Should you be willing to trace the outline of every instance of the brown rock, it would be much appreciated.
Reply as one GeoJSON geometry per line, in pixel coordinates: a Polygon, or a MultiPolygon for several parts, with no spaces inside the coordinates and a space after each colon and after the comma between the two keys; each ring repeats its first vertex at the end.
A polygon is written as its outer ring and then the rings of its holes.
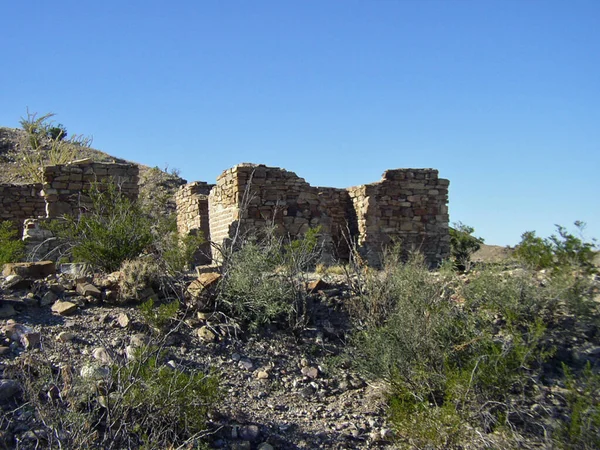
{"type": "Polygon", "coordinates": [[[130,319],[128,315],[126,313],[122,313],[118,315],[117,319],[116,319],[119,326],[123,328],[127,328],[130,323],[130,319]]]}
{"type": "Polygon", "coordinates": [[[210,288],[214,287],[221,278],[221,274],[214,272],[208,272],[206,273],[201,273],[196,280],[192,281],[188,287],[188,292],[194,297],[198,297],[204,292],[208,291],[210,288]]]}
{"type": "Polygon", "coordinates": [[[13,263],[5,264],[3,270],[3,276],[18,275],[24,278],[42,279],[49,275],[56,273],[56,268],[54,262],[50,261],[41,261],[37,262],[13,263]]]}
{"type": "Polygon", "coordinates": [[[51,308],[52,311],[62,316],[67,316],[73,314],[77,310],[78,306],[74,303],[67,301],[57,301],[51,308]]]}
{"type": "Polygon", "coordinates": [[[307,366],[303,367],[302,367],[301,371],[303,375],[308,377],[309,378],[313,379],[317,378],[318,374],[318,369],[314,367],[307,366]]]}
{"type": "Polygon", "coordinates": [[[197,332],[198,337],[202,340],[208,342],[212,342],[216,340],[216,334],[207,327],[206,326],[202,326],[197,332]]]}
{"type": "Polygon", "coordinates": [[[307,283],[307,290],[312,293],[322,290],[328,289],[332,286],[321,279],[318,279],[307,283]]]}
{"type": "Polygon", "coordinates": [[[79,282],[76,287],[77,292],[84,297],[91,296],[97,299],[101,298],[102,294],[100,290],[92,284],[87,282],[79,282]]]}

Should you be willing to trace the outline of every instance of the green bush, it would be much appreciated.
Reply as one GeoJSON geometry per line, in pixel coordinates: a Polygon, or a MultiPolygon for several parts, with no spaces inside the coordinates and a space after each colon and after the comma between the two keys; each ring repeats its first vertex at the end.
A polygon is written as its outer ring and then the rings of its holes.
{"type": "MultiPolygon", "coordinates": [[[[596,256],[597,246],[595,240],[586,241],[583,237],[578,237],[572,234],[564,226],[556,225],[559,235],[552,235],[548,238],[537,237],[534,231],[525,232],[515,251],[515,257],[539,270],[549,268],[558,271],[568,269],[575,269],[589,274],[597,272],[594,262],[596,256]]],[[[582,236],[586,224],[577,220],[574,225],[582,236]]]]}
{"type": "Polygon", "coordinates": [[[565,378],[565,384],[568,392],[566,396],[567,408],[568,413],[564,419],[561,426],[552,438],[558,447],[569,449],[595,449],[600,448],[600,374],[594,371],[589,362],[577,378],[567,365],[563,364],[563,370],[565,378]]]}
{"type": "Polygon", "coordinates": [[[453,223],[453,227],[450,227],[450,237],[451,253],[453,260],[456,269],[462,272],[467,271],[470,269],[472,254],[479,250],[484,239],[473,236],[472,234],[475,230],[471,227],[461,223],[462,222],[453,223]]]}
{"type": "Polygon", "coordinates": [[[385,380],[389,386],[390,417],[399,436],[417,447],[448,448],[459,444],[461,440],[475,439],[474,429],[493,431],[516,426],[516,417],[525,413],[527,406],[523,400],[531,390],[536,374],[553,353],[547,342],[545,319],[555,301],[555,290],[542,291],[533,276],[508,275],[492,269],[472,273],[469,283],[463,287],[448,273],[431,274],[418,256],[402,265],[398,252],[386,256],[383,270],[363,279],[360,293],[353,302],[353,315],[360,329],[352,339],[358,355],[355,359],[357,368],[370,378],[385,380]]]}
{"type": "Polygon", "coordinates": [[[24,256],[24,242],[18,238],[18,232],[15,228],[13,223],[9,221],[0,222],[0,267],[6,263],[19,261],[24,256]]]}
{"type": "Polygon", "coordinates": [[[164,358],[158,348],[142,347],[137,350],[132,361],[124,365],[115,365],[106,369],[93,368],[94,376],[82,377],[67,364],[58,369],[47,362],[31,356],[10,369],[23,387],[24,406],[19,421],[28,416],[41,437],[38,446],[45,448],[95,448],[99,449],[134,448],[161,449],[202,444],[202,438],[206,435],[207,413],[216,407],[221,397],[218,378],[214,373],[207,374],[198,370],[185,370],[164,365],[164,358]]]}
{"type": "Polygon", "coordinates": [[[155,301],[151,298],[140,305],[140,311],[145,321],[150,325],[159,330],[163,329],[175,319],[180,306],[179,300],[174,300],[171,302],[162,304],[155,306],[155,301]]]}
{"type": "Polygon", "coordinates": [[[253,329],[268,323],[283,322],[294,328],[304,325],[307,319],[306,302],[306,276],[303,271],[314,264],[318,256],[318,229],[313,229],[301,238],[288,242],[274,234],[274,230],[267,230],[260,236],[248,236],[237,248],[226,254],[223,264],[223,277],[217,299],[222,309],[228,314],[249,324],[253,329]]]}
{"type": "Polygon", "coordinates": [[[91,206],[89,210],[78,217],[67,216],[62,224],[54,224],[52,230],[68,247],[70,253],[75,260],[88,263],[107,272],[116,271],[124,261],[137,258],[143,251],[148,249],[153,241],[152,228],[152,223],[139,205],[120,193],[116,185],[111,183],[101,185],[94,184],[88,194],[91,200],[91,206]]]}

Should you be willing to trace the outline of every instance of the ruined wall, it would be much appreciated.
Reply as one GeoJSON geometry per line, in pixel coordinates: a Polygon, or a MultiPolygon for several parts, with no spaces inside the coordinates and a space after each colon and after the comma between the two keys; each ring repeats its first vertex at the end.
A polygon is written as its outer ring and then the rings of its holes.
{"type": "Polygon", "coordinates": [[[177,220],[178,232],[183,235],[198,234],[201,232],[206,242],[202,244],[195,256],[195,260],[197,264],[205,264],[210,262],[211,258],[209,216],[208,195],[212,186],[204,182],[194,182],[180,187],[175,195],[175,199],[177,210],[177,220]]]}
{"type": "Polygon", "coordinates": [[[21,231],[25,219],[45,216],[45,202],[43,198],[40,194],[42,188],[42,184],[0,184],[0,221],[12,221],[15,226],[21,231]]]}
{"type": "Polygon", "coordinates": [[[93,183],[97,183],[101,187],[103,183],[116,182],[121,192],[126,196],[133,200],[137,199],[139,191],[138,184],[139,169],[136,165],[128,164],[94,162],[90,160],[80,160],[64,165],[48,166],[44,168],[43,177],[43,189],[42,194],[46,203],[46,216],[50,218],[62,216],[66,214],[76,215],[82,210],[89,206],[89,199],[83,192],[90,189],[93,183]]]}
{"type": "MultiPolygon", "coordinates": [[[[351,203],[348,193],[342,189],[312,187],[304,180],[294,173],[279,168],[250,164],[241,164],[223,172],[217,179],[217,183],[210,193],[209,198],[210,233],[212,240],[218,244],[222,244],[239,232],[244,233],[249,230],[259,230],[267,226],[273,226],[278,234],[292,239],[300,236],[311,228],[320,227],[321,242],[325,253],[337,254],[341,243],[347,241],[341,237],[342,231],[346,229],[346,211],[351,203]]],[[[341,254],[347,254],[347,249],[342,249],[341,254]]]]}
{"type": "Polygon", "coordinates": [[[357,216],[359,250],[370,263],[376,265],[380,262],[381,250],[394,241],[400,242],[404,252],[418,250],[424,254],[427,262],[431,265],[436,265],[449,256],[450,246],[448,223],[448,180],[438,178],[438,171],[433,169],[398,169],[386,171],[381,181],[371,184],[349,188],[348,191],[352,199],[357,216]]]}

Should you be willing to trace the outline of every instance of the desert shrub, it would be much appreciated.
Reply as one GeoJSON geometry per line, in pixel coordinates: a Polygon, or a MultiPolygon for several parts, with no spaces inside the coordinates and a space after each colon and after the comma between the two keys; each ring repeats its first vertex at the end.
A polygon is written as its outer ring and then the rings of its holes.
{"type": "Polygon", "coordinates": [[[219,304],[228,314],[249,324],[253,329],[267,323],[283,322],[295,328],[306,322],[306,278],[304,270],[314,264],[318,256],[318,230],[307,233],[304,237],[288,242],[275,234],[273,230],[267,230],[260,236],[249,236],[235,249],[225,255],[223,267],[223,279],[220,286],[218,297],[219,304]]]}
{"type": "Polygon", "coordinates": [[[575,376],[572,370],[563,363],[563,370],[565,379],[567,411],[559,429],[553,436],[554,443],[560,448],[575,449],[596,449],[600,447],[600,374],[594,371],[588,361],[588,363],[579,376],[575,376]]]}
{"type": "Polygon", "coordinates": [[[505,427],[516,427],[527,408],[522,399],[527,396],[542,365],[552,354],[552,348],[547,346],[545,318],[552,309],[554,292],[541,290],[533,277],[519,274],[507,275],[489,268],[472,274],[470,281],[464,288],[447,272],[431,274],[420,259],[414,257],[404,264],[400,262],[399,251],[385,256],[383,270],[363,278],[360,293],[353,302],[353,316],[361,329],[352,338],[359,357],[355,358],[357,368],[371,378],[385,380],[389,387],[390,418],[400,436],[418,447],[448,448],[459,444],[462,439],[474,439],[473,430],[498,431],[505,427]]]}
{"type": "Polygon", "coordinates": [[[184,370],[163,365],[164,359],[157,348],[139,348],[133,360],[124,365],[114,365],[108,370],[97,369],[93,377],[83,377],[67,365],[55,369],[50,362],[32,358],[11,369],[23,387],[24,409],[39,437],[38,446],[45,448],[97,448],[108,449],[131,448],[161,449],[200,443],[207,425],[207,412],[216,406],[220,398],[218,378],[213,374],[207,374],[198,370],[184,370]]]}
{"type": "Polygon", "coordinates": [[[34,182],[43,182],[42,170],[44,166],[51,165],[64,164],[77,158],[82,147],[88,148],[91,144],[91,138],[78,135],[73,135],[68,138],[66,128],[61,124],[55,125],[51,119],[55,114],[49,113],[38,117],[36,113],[27,112],[27,117],[21,119],[20,124],[25,132],[25,136],[20,155],[19,168],[23,177],[34,182]]]}
{"type": "Polygon", "coordinates": [[[120,193],[117,186],[111,182],[103,185],[94,184],[88,193],[91,201],[91,206],[87,212],[81,214],[77,217],[67,216],[64,222],[55,224],[52,230],[67,247],[69,252],[76,261],[86,262],[105,271],[110,272],[117,270],[124,261],[136,258],[149,247],[153,240],[152,229],[152,223],[138,204],[120,193]]]}
{"type": "Polygon", "coordinates": [[[11,221],[5,221],[0,223],[0,267],[4,264],[20,260],[24,254],[24,242],[18,238],[18,232],[11,221]]]}
{"type": "Polygon", "coordinates": [[[475,229],[462,223],[457,221],[450,229],[450,237],[451,253],[456,269],[462,272],[467,271],[470,269],[472,254],[479,250],[484,240],[472,235],[475,229]]]}
{"type": "Polygon", "coordinates": [[[168,303],[163,303],[156,306],[154,299],[151,298],[140,305],[140,311],[145,321],[155,329],[162,330],[176,318],[180,305],[179,300],[176,299],[168,303]]]}
{"type": "Polygon", "coordinates": [[[203,233],[187,235],[182,235],[178,233],[175,214],[170,215],[163,215],[155,218],[156,225],[153,228],[153,250],[161,264],[164,273],[171,276],[175,276],[187,270],[194,259],[199,248],[205,241],[203,233]]]}
{"type": "Polygon", "coordinates": [[[555,272],[561,270],[576,269],[584,273],[593,273],[597,271],[594,264],[597,248],[595,240],[588,241],[583,238],[583,232],[585,228],[585,223],[576,220],[575,225],[581,237],[575,236],[562,226],[556,224],[558,235],[552,235],[548,238],[539,238],[533,230],[524,233],[515,251],[515,257],[537,269],[552,268],[555,272]]]}

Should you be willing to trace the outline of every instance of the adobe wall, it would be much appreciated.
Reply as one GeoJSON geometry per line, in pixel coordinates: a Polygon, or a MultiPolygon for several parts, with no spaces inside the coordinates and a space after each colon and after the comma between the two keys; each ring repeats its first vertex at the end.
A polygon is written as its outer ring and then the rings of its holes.
{"type": "Polygon", "coordinates": [[[51,218],[67,215],[76,215],[90,205],[90,199],[83,193],[91,188],[93,183],[97,183],[100,189],[105,183],[116,182],[121,193],[133,200],[137,199],[139,191],[138,183],[139,169],[136,165],[128,164],[94,162],[88,159],[76,161],[64,165],[48,166],[44,168],[43,177],[43,189],[42,194],[46,203],[46,217],[51,218]]]}
{"type": "Polygon", "coordinates": [[[426,261],[431,265],[436,265],[449,256],[450,250],[448,203],[448,192],[449,180],[438,178],[438,171],[433,169],[398,169],[385,171],[381,181],[371,184],[348,188],[356,212],[358,229],[357,242],[359,250],[369,263],[375,265],[379,264],[382,249],[395,241],[401,242],[403,252],[418,251],[424,254],[426,261]]]}
{"type": "Polygon", "coordinates": [[[203,182],[194,182],[180,187],[175,195],[175,199],[177,210],[177,222],[178,232],[182,235],[197,235],[201,232],[206,242],[199,248],[195,258],[196,264],[206,264],[210,262],[211,258],[209,218],[208,193],[213,186],[203,182]]]}
{"type": "Polygon", "coordinates": [[[43,185],[37,184],[0,184],[0,221],[12,221],[21,233],[23,226],[24,219],[39,217],[44,217],[46,208],[44,199],[40,194],[43,185]]]}

